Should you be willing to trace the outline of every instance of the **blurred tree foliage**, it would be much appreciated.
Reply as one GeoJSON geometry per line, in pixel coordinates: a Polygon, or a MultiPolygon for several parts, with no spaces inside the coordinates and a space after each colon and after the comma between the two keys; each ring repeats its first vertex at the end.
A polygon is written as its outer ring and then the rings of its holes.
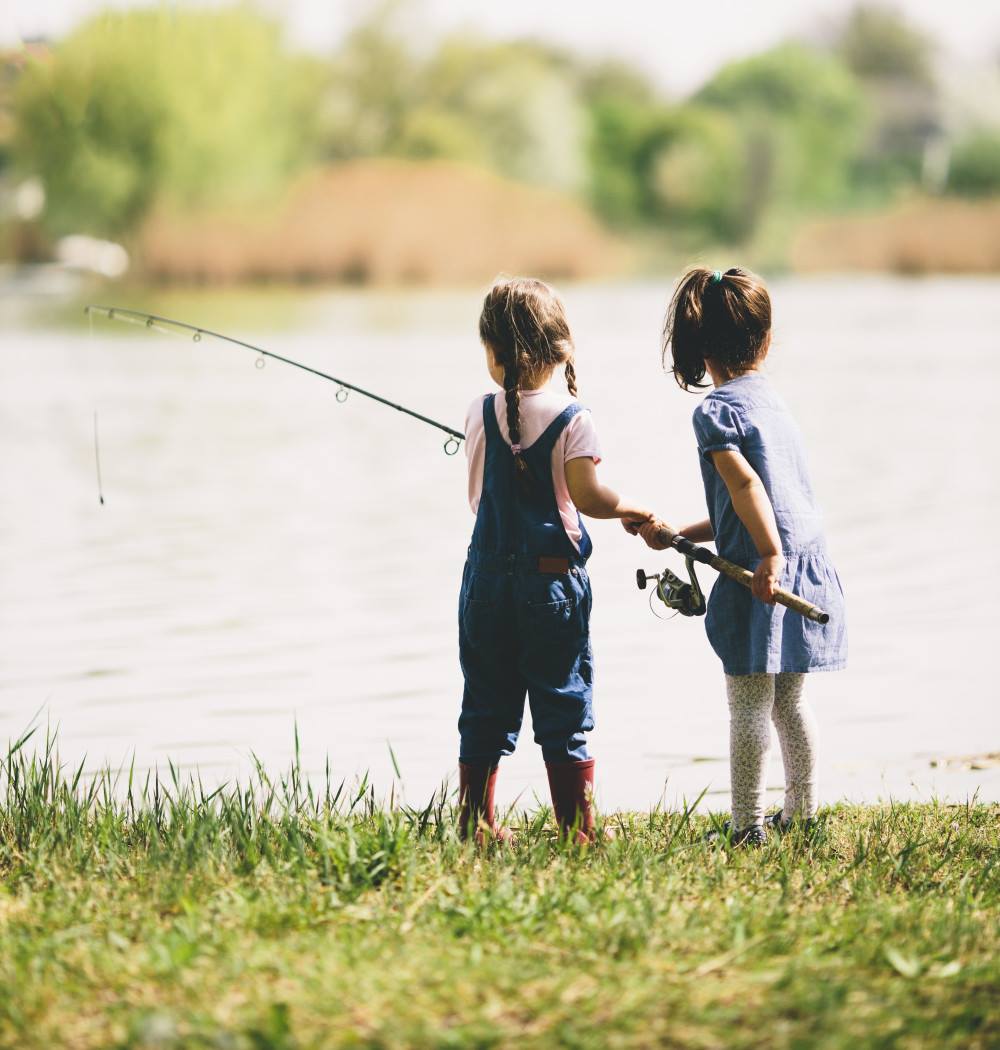
{"type": "Polygon", "coordinates": [[[934,68],[934,47],[929,37],[915,29],[898,9],[865,3],[854,8],[845,18],[833,42],[833,51],[862,86],[869,107],[866,133],[855,160],[853,176],[859,190],[885,194],[900,184],[924,179],[928,151],[944,132],[934,68]]]}
{"type": "Polygon", "coordinates": [[[398,152],[413,156],[449,156],[478,161],[510,177],[569,190],[581,188],[585,175],[582,143],[584,118],[575,84],[557,55],[533,44],[493,43],[457,36],[444,42],[422,71],[421,104],[412,111],[397,145],[398,152]]]}
{"type": "Polygon", "coordinates": [[[862,78],[871,79],[887,78],[900,80],[915,84],[932,85],[934,80],[931,43],[926,35],[915,29],[896,8],[864,3],[854,8],[844,21],[837,42],[837,52],[851,71],[862,78]]]}
{"type": "Polygon", "coordinates": [[[566,65],[556,53],[532,43],[497,43],[466,36],[450,37],[422,61],[416,58],[409,40],[403,3],[387,3],[354,29],[332,62],[327,86],[322,98],[321,154],[331,158],[374,155],[394,155],[461,160],[484,165],[509,177],[567,189],[578,189],[584,180],[582,141],[584,118],[573,77],[567,75],[566,65]]]}
{"type": "Polygon", "coordinates": [[[15,99],[17,125],[14,148],[19,168],[42,176],[47,193],[46,223],[55,234],[80,231],[119,236],[139,223],[153,201],[162,196],[185,204],[239,200],[256,201],[282,186],[290,173],[305,161],[312,150],[313,95],[320,82],[320,65],[286,55],[278,26],[243,8],[222,11],[188,11],[173,17],[167,12],[143,11],[97,17],[73,34],[48,58],[31,62],[21,80],[15,99]]]}
{"type": "Polygon", "coordinates": [[[948,180],[948,188],[958,194],[969,196],[983,196],[1000,193],[1000,131],[984,129],[976,132],[957,144],[952,156],[948,180]]]}
{"type": "Polygon", "coordinates": [[[749,233],[767,208],[776,206],[799,211],[841,203],[850,195],[850,168],[861,140],[864,124],[864,96],[853,76],[833,58],[801,45],[790,43],[724,67],[699,93],[695,100],[727,116],[739,130],[742,141],[741,213],[744,225],[742,232],[749,233]]]}
{"type": "MultiPolygon", "coordinates": [[[[84,24],[44,57],[30,62],[15,88],[12,156],[19,173],[41,175],[49,200],[44,220],[50,231],[122,236],[137,227],[154,203],[165,199],[180,205],[264,201],[308,165],[378,155],[450,159],[485,166],[507,176],[584,194],[606,222],[628,229],[666,228],[698,240],[736,242],[750,239],[772,213],[795,215],[849,204],[920,179],[928,145],[942,135],[931,44],[896,12],[867,4],[850,12],[823,47],[789,43],[723,67],[691,99],[667,100],[646,77],[619,63],[594,63],[534,42],[496,42],[458,34],[421,50],[408,20],[411,0],[382,0],[326,60],[294,53],[283,42],[279,26],[248,7],[107,13],[84,24]]],[[[948,187],[962,193],[991,192],[996,185],[997,137],[987,131],[957,148],[948,187]]]]}

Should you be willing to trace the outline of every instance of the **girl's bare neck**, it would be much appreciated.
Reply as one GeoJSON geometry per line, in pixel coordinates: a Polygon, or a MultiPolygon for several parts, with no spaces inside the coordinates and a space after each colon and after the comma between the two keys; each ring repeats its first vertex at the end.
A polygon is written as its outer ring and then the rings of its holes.
{"type": "Polygon", "coordinates": [[[555,370],[554,366],[536,374],[524,377],[519,384],[521,390],[526,391],[531,391],[540,389],[548,385],[551,380],[555,370]]]}
{"type": "Polygon", "coordinates": [[[749,375],[757,375],[761,370],[758,364],[753,367],[739,372],[731,373],[722,371],[715,368],[711,362],[706,361],[707,368],[715,388],[717,388],[735,379],[749,375]]]}

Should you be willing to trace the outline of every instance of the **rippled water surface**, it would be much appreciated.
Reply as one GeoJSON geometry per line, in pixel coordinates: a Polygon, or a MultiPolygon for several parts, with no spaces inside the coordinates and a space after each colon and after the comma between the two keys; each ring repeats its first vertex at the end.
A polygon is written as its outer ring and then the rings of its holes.
{"type": "MultiPolygon", "coordinates": [[[[297,721],[304,765],[319,775],[327,755],[337,779],[371,771],[380,790],[389,791],[396,756],[407,801],[422,802],[455,767],[459,678],[455,600],[472,519],[465,501],[464,459],[444,457],[437,432],[355,396],[338,405],[332,385],[272,362],[260,370],[246,351],[95,322],[95,328],[46,326],[42,310],[6,303],[0,346],[0,738],[14,737],[34,719],[57,727],[64,760],[165,766],[168,756],[213,783],[248,770],[251,751],[273,768],[289,762],[297,721]],[[105,505],[98,503],[92,439],[93,411],[99,411],[105,505]]],[[[850,611],[851,670],[809,679],[823,734],[821,793],[825,797],[1000,798],[1000,770],[976,756],[1000,752],[999,692],[993,671],[1000,478],[995,427],[1000,366],[1000,282],[983,280],[898,281],[880,278],[776,282],[776,341],[769,370],[801,421],[850,611]]],[[[708,789],[712,805],[727,804],[727,722],[721,672],[697,620],[656,621],[634,582],[634,571],[666,563],[610,523],[593,524],[597,730],[600,800],[608,807],[641,807],[708,789]]],[[[605,450],[603,476],[677,523],[703,513],[703,500],[689,419],[695,401],[660,374],[657,341],[667,289],[654,285],[575,287],[566,296],[577,341],[581,399],[594,410],[605,450]]],[[[475,332],[477,293],[321,294],[302,300],[282,328],[230,317],[231,332],[345,377],[461,428],[467,403],[489,386],[475,332]]],[[[527,721],[519,752],[505,764],[500,795],[529,806],[545,794],[544,770],[527,721]]],[[[190,320],[208,324],[216,305],[208,299],[185,306],[190,320]]],[[[771,784],[781,781],[775,752],[771,784]]]]}

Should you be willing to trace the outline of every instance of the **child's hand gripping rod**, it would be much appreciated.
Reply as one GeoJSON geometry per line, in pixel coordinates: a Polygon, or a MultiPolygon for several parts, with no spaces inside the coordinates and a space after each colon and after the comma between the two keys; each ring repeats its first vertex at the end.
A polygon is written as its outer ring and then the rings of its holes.
{"type": "MultiPolygon", "coordinates": [[[[706,564],[749,589],[753,579],[753,573],[692,542],[683,536],[662,527],[657,534],[658,540],[700,563],[706,564]]],[[[774,595],[775,602],[784,606],[815,622],[822,624],[828,623],[830,618],[828,613],[792,592],[777,588],[774,595]]]]}

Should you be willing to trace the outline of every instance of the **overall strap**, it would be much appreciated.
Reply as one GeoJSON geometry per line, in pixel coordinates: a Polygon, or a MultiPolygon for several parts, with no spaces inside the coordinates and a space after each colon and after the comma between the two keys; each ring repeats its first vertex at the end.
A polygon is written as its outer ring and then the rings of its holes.
{"type": "Polygon", "coordinates": [[[496,412],[498,394],[490,394],[483,399],[483,416],[485,435],[485,453],[483,486],[470,550],[478,556],[513,555],[531,558],[552,557],[583,563],[590,555],[591,545],[581,520],[581,543],[579,552],[567,537],[556,500],[551,465],[552,449],[568,422],[582,409],[577,403],[571,403],[552,421],[540,437],[521,452],[533,480],[529,487],[522,486],[517,476],[515,459],[502,435],[496,412]]]}
{"type": "Polygon", "coordinates": [[[551,455],[554,446],[570,421],[580,412],[584,410],[583,406],[574,401],[565,408],[548,426],[542,434],[525,452],[534,455],[538,455],[547,458],[551,455]]]}
{"type": "Polygon", "coordinates": [[[489,394],[484,398],[483,405],[484,428],[487,441],[503,440],[498,425],[495,406],[496,394],[489,394]]]}
{"type": "MultiPolygon", "coordinates": [[[[540,437],[523,450],[522,454],[533,453],[537,450],[547,456],[550,454],[563,430],[578,413],[586,409],[575,400],[552,420],[540,437]]],[[[499,441],[509,448],[501,433],[496,415],[496,394],[489,394],[484,399],[483,406],[484,430],[488,441],[499,441]]]]}

